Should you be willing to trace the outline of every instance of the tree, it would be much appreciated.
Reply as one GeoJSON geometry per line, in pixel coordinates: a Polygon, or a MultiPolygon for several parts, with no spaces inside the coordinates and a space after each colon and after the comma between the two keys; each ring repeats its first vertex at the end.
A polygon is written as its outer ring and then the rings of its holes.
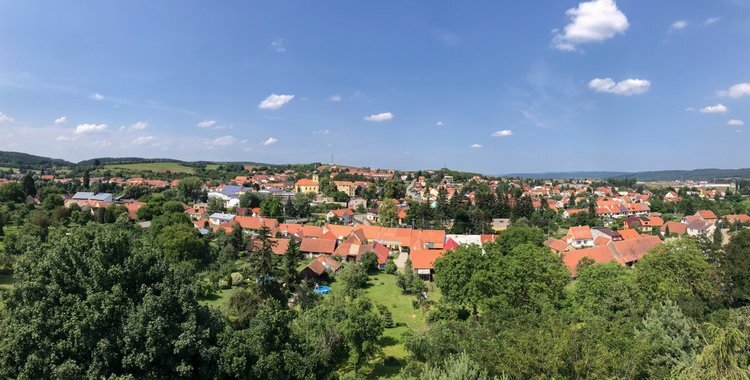
{"type": "Polygon", "coordinates": [[[361,256],[359,263],[364,268],[367,273],[377,273],[378,269],[378,258],[376,252],[368,251],[361,256]]]}
{"type": "Polygon", "coordinates": [[[83,179],[82,185],[84,189],[89,189],[90,187],[90,173],[88,169],[85,169],[83,173],[83,179]]]}
{"type": "Polygon", "coordinates": [[[360,294],[360,290],[365,288],[367,285],[368,277],[367,273],[362,266],[354,264],[348,264],[337,274],[336,279],[342,282],[341,293],[352,298],[357,298],[360,294]]]}
{"type": "Polygon", "coordinates": [[[378,314],[370,301],[363,297],[351,300],[345,310],[346,318],[339,325],[349,350],[349,364],[356,374],[371,358],[381,351],[380,345],[378,343],[384,331],[384,323],[382,317],[378,314]]]}
{"type": "Polygon", "coordinates": [[[245,192],[240,198],[240,207],[247,208],[251,208],[260,207],[262,199],[256,193],[252,192],[245,192]]]}
{"type": "Polygon", "coordinates": [[[209,253],[207,243],[199,237],[197,231],[191,226],[180,224],[173,224],[162,229],[157,238],[159,246],[165,255],[173,262],[187,261],[196,267],[204,264],[208,261],[209,253]]]}
{"type": "Polygon", "coordinates": [[[231,236],[231,245],[234,249],[236,253],[246,248],[245,243],[244,235],[242,227],[239,223],[232,225],[231,236]]]}
{"type": "Polygon", "coordinates": [[[177,193],[179,198],[186,202],[194,202],[202,198],[203,194],[203,183],[201,179],[196,177],[186,177],[181,180],[177,187],[177,193]]]}
{"type": "Polygon", "coordinates": [[[385,199],[380,207],[379,212],[379,224],[386,227],[393,227],[397,226],[398,222],[398,211],[395,203],[390,199],[385,199]]]}
{"type": "Polygon", "coordinates": [[[258,283],[263,296],[267,297],[276,295],[278,290],[276,258],[272,248],[277,244],[271,239],[270,228],[264,225],[257,231],[257,235],[254,238],[253,249],[249,257],[249,275],[258,283]]]}
{"type": "Polygon", "coordinates": [[[25,196],[29,197],[29,196],[33,197],[37,195],[37,191],[34,179],[31,173],[26,173],[28,174],[25,174],[22,180],[22,185],[23,191],[25,196]]]}
{"type": "Polygon", "coordinates": [[[280,218],[284,216],[283,206],[281,202],[278,197],[266,197],[261,203],[260,207],[262,212],[264,216],[271,218],[280,218]]]}
{"type": "Polygon", "coordinates": [[[524,244],[531,244],[537,247],[542,247],[544,240],[544,234],[542,230],[535,227],[512,226],[499,233],[499,237],[496,241],[489,244],[497,244],[499,253],[503,255],[507,255],[511,253],[515,247],[524,244]]]}
{"type": "Polygon", "coordinates": [[[459,354],[448,356],[443,363],[429,367],[417,378],[425,380],[450,380],[454,379],[471,380],[480,380],[489,378],[486,371],[469,357],[464,351],[459,354]]]}
{"type": "Polygon", "coordinates": [[[715,273],[694,241],[681,239],[677,241],[669,242],[654,248],[639,261],[636,273],[636,283],[642,293],[642,306],[647,310],[663,301],[669,299],[677,303],[686,315],[695,317],[702,316],[716,305],[719,295],[719,291],[715,273]]]}
{"type": "Polygon", "coordinates": [[[17,262],[14,287],[4,301],[7,312],[0,320],[0,377],[7,378],[124,378],[178,378],[185,377],[212,378],[217,375],[218,354],[217,337],[223,326],[219,316],[197,302],[189,277],[172,269],[157,250],[133,238],[128,230],[112,226],[86,226],[54,237],[55,244],[32,248],[17,262]],[[28,330],[39,334],[35,339],[28,339],[28,330]]]}
{"type": "Polygon", "coordinates": [[[225,212],[226,211],[225,204],[224,200],[218,197],[210,197],[209,199],[208,197],[207,207],[207,211],[210,213],[221,212],[225,212]]]}
{"type": "Polygon", "coordinates": [[[289,292],[293,292],[300,281],[298,268],[300,260],[300,243],[295,239],[290,239],[288,246],[284,253],[282,265],[283,280],[289,292]]]}
{"type": "Polygon", "coordinates": [[[11,202],[20,203],[24,201],[25,197],[24,192],[20,184],[16,182],[10,182],[0,187],[0,202],[11,202]]]}
{"type": "Polygon", "coordinates": [[[721,264],[728,288],[727,293],[730,303],[737,306],[750,304],[750,230],[741,230],[734,235],[725,250],[725,262],[721,264]]]}
{"type": "Polygon", "coordinates": [[[411,260],[407,258],[403,271],[397,275],[396,285],[401,288],[403,294],[419,294],[422,292],[426,291],[426,286],[419,277],[419,276],[413,268],[411,260]]]}

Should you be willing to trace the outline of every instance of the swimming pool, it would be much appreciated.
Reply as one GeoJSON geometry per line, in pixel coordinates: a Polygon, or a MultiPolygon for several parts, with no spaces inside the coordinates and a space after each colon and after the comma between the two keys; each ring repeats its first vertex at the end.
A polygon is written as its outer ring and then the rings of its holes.
{"type": "Polygon", "coordinates": [[[321,285],[323,286],[316,285],[314,289],[314,292],[318,294],[325,295],[329,294],[331,290],[329,286],[321,285]]]}

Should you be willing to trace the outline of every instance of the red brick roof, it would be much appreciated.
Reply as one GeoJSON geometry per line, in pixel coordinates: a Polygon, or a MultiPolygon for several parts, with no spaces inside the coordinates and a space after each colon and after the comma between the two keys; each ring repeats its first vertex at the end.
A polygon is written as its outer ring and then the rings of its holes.
{"type": "Polygon", "coordinates": [[[625,263],[622,260],[615,256],[609,246],[598,246],[596,247],[566,252],[563,256],[563,261],[572,276],[577,276],[576,267],[579,261],[584,257],[588,257],[592,259],[597,263],[607,263],[612,261],[616,261],[621,265],[625,263]]]}
{"type": "Polygon", "coordinates": [[[333,254],[335,250],[336,244],[336,240],[318,239],[314,239],[304,238],[301,240],[300,251],[304,253],[311,253],[316,254],[318,253],[333,254]]]}
{"type": "Polygon", "coordinates": [[[701,218],[705,220],[708,219],[717,219],[717,217],[713,211],[709,210],[698,210],[696,214],[700,216],[701,218]]]}
{"type": "Polygon", "coordinates": [[[440,257],[444,252],[443,250],[415,250],[410,253],[410,258],[414,269],[434,269],[433,265],[436,259],[440,257]]]}
{"type": "Polygon", "coordinates": [[[673,221],[667,221],[662,227],[660,231],[665,232],[668,227],[670,234],[674,234],[681,235],[686,234],[687,224],[673,221]]]}
{"type": "Polygon", "coordinates": [[[614,246],[621,259],[626,263],[628,263],[640,260],[647,251],[656,246],[662,244],[662,241],[657,236],[649,235],[641,235],[639,238],[614,242],[614,246]]]}

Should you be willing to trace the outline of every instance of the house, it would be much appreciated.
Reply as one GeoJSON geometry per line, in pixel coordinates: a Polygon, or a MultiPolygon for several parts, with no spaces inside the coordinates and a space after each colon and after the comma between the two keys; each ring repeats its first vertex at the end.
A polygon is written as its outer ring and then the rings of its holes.
{"type": "Polygon", "coordinates": [[[645,235],[635,239],[618,241],[617,242],[611,241],[605,245],[578,250],[569,251],[563,254],[563,261],[573,278],[577,275],[577,266],[581,259],[587,257],[591,259],[596,263],[606,263],[614,261],[623,266],[633,266],[650,250],[656,246],[662,244],[661,239],[655,236],[649,235],[645,235]]]}
{"type": "Polygon", "coordinates": [[[657,216],[631,216],[625,219],[624,224],[626,228],[631,228],[650,229],[654,227],[662,228],[664,222],[662,218],[657,216]]]}
{"type": "Polygon", "coordinates": [[[351,197],[355,196],[356,188],[358,187],[355,183],[348,181],[333,181],[334,185],[336,188],[336,190],[344,193],[351,197]]]}
{"type": "Polygon", "coordinates": [[[146,203],[134,200],[130,200],[130,201],[123,202],[128,211],[128,216],[133,220],[137,219],[137,211],[146,203]]]}
{"type": "Polygon", "coordinates": [[[723,216],[724,221],[728,223],[739,224],[745,224],[750,223],[750,217],[746,214],[731,214],[723,216]]]}
{"type": "Polygon", "coordinates": [[[625,240],[636,239],[641,236],[636,229],[624,229],[616,231],[622,236],[623,240],[625,240]]]}
{"type": "Polygon", "coordinates": [[[687,224],[673,221],[668,221],[662,226],[661,231],[663,235],[667,236],[667,232],[670,234],[683,235],[687,233],[687,224]]]}
{"type": "Polygon", "coordinates": [[[690,236],[705,235],[713,233],[715,228],[717,228],[715,225],[704,220],[695,220],[690,222],[686,226],[686,231],[689,237],[690,236]]]}
{"type": "Polygon", "coordinates": [[[331,221],[337,218],[342,224],[348,225],[352,223],[353,218],[354,214],[352,210],[348,208],[343,208],[329,211],[326,215],[326,220],[330,222],[331,221]]]}
{"type": "Polygon", "coordinates": [[[361,207],[362,209],[366,209],[367,205],[367,201],[363,198],[354,198],[350,199],[347,205],[347,207],[353,210],[356,210],[361,207]]]}
{"type": "Polygon", "coordinates": [[[329,256],[319,256],[311,262],[304,268],[300,271],[300,275],[304,278],[312,280],[317,282],[325,278],[326,275],[332,275],[336,272],[341,269],[341,263],[329,256]]]}
{"type": "Polygon", "coordinates": [[[113,197],[111,193],[104,193],[82,192],[76,192],[70,199],[78,201],[79,200],[91,201],[108,202],[113,202],[113,197]]]}
{"type": "Polygon", "coordinates": [[[563,240],[550,237],[543,244],[553,250],[555,253],[562,254],[562,253],[573,249],[573,248],[569,246],[567,242],[563,240]]]}
{"type": "Polygon", "coordinates": [[[335,252],[337,242],[336,240],[322,239],[318,239],[302,238],[300,245],[300,252],[307,257],[312,257],[322,255],[333,255],[335,252]]]}
{"type": "Polygon", "coordinates": [[[568,232],[562,240],[566,241],[571,247],[578,249],[586,247],[590,247],[594,245],[594,241],[591,228],[588,226],[575,226],[569,228],[568,232]]]}
{"type": "Polygon", "coordinates": [[[209,222],[212,224],[217,226],[226,224],[235,220],[235,215],[226,213],[217,212],[212,214],[209,217],[209,222]]]}
{"type": "Polygon", "coordinates": [[[709,210],[698,210],[695,215],[699,217],[702,220],[712,225],[716,223],[718,219],[716,215],[713,211],[709,210]]]}
{"type": "Polygon", "coordinates": [[[299,193],[313,193],[317,194],[319,191],[319,185],[318,181],[303,178],[297,181],[294,186],[294,192],[299,193]]]}
{"type": "Polygon", "coordinates": [[[410,253],[410,258],[412,262],[412,266],[419,276],[424,280],[432,281],[434,277],[434,262],[445,252],[442,250],[415,250],[410,253]]]}
{"type": "Polygon", "coordinates": [[[233,219],[238,222],[243,229],[250,230],[259,230],[264,226],[272,230],[278,227],[278,221],[275,219],[264,218],[248,216],[237,216],[233,219]]]}
{"type": "Polygon", "coordinates": [[[592,230],[592,235],[595,240],[595,245],[601,245],[597,244],[597,240],[601,239],[605,239],[608,241],[620,241],[624,239],[622,235],[618,232],[611,229],[607,227],[593,227],[592,230]]]}
{"type": "Polygon", "coordinates": [[[491,226],[492,230],[497,232],[502,231],[506,229],[510,226],[510,219],[506,218],[493,218],[491,224],[491,226]]]}

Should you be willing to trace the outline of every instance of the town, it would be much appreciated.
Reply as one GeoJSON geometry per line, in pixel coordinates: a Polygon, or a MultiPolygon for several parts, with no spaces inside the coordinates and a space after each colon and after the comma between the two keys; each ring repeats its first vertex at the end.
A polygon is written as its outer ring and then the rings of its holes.
{"type": "Polygon", "coordinates": [[[293,307],[308,307],[311,295],[326,298],[364,292],[376,302],[386,304],[376,313],[386,320],[384,333],[394,339],[363,357],[359,364],[378,376],[402,369],[414,353],[404,332],[428,331],[429,320],[450,305],[483,303],[493,298],[489,294],[480,301],[459,301],[466,295],[451,289],[456,281],[471,282],[473,278],[456,279],[449,262],[478,248],[480,255],[525,244],[540,257],[555,258],[564,269],[559,280],[573,284],[586,267],[615,265],[626,270],[639,270],[639,262],[662,247],[678,247],[685,241],[696,242],[707,257],[726,246],[750,224],[744,180],[645,183],[630,179],[555,179],[539,180],[493,177],[444,169],[411,172],[325,164],[262,166],[235,164],[170,164],[156,171],[149,163],[101,163],[96,160],[91,166],[7,169],[1,173],[0,199],[5,205],[0,214],[4,229],[2,266],[7,282],[12,281],[14,263],[35,245],[49,243],[73,227],[97,224],[133,228],[150,237],[169,260],[184,267],[196,289],[199,301],[234,321],[248,311],[238,307],[239,297],[250,295],[263,277],[277,272],[258,272],[255,260],[266,252],[274,262],[287,268],[281,297],[293,307]]]}

